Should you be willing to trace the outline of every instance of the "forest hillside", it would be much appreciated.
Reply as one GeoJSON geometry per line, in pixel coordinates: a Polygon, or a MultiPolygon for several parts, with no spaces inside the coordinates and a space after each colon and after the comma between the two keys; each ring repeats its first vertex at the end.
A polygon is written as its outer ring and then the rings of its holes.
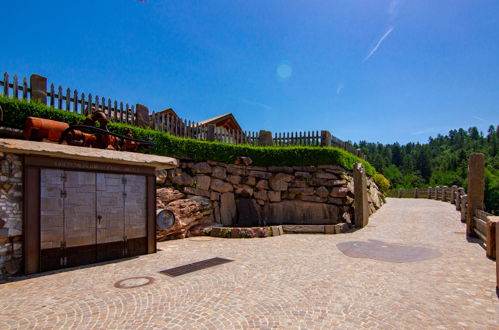
{"type": "Polygon", "coordinates": [[[486,168],[485,172],[486,190],[486,207],[489,212],[499,213],[499,126],[491,125],[486,133],[480,132],[475,126],[466,130],[461,128],[452,130],[446,136],[440,135],[429,138],[428,143],[410,143],[403,145],[397,143],[384,145],[380,143],[371,143],[363,141],[353,145],[360,148],[368,157],[369,162],[380,172],[391,181],[392,189],[437,186],[447,186],[458,185],[466,188],[467,178],[467,162],[469,154],[479,152],[485,155],[486,168]]]}

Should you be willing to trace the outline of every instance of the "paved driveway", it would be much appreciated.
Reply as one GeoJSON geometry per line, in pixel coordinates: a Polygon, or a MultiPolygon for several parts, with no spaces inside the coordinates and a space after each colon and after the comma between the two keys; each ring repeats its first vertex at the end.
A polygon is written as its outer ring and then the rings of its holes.
{"type": "MultiPolygon", "coordinates": [[[[433,200],[392,199],[371,218],[369,226],[353,233],[338,235],[287,235],[262,239],[226,239],[202,237],[159,243],[159,253],[128,260],[54,273],[0,285],[0,328],[157,328],[180,329],[283,328],[347,328],[356,329],[373,327],[387,329],[416,328],[499,328],[499,303],[495,291],[495,264],[486,258],[483,248],[477,244],[467,242],[463,233],[465,229],[452,205],[433,200]],[[441,256],[416,262],[392,262],[346,256],[336,247],[338,243],[352,241],[366,242],[370,239],[393,243],[429,248],[440,252],[441,256]],[[232,262],[173,278],[160,274],[161,270],[214,257],[230,258],[232,262]],[[155,280],[150,284],[134,288],[115,288],[114,283],[127,278],[145,276],[155,280]]],[[[145,284],[147,279],[120,282],[125,286],[145,284]]]]}

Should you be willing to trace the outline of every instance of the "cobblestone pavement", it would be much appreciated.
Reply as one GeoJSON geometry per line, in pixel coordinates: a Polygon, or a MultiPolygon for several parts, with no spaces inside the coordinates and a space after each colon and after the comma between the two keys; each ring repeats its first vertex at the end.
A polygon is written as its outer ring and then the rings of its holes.
{"type": "Polygon", "coordinates": [[[495,266],[478,244],[466,241],[465,230],[453,205],[433,200],[392,199],[372,217],[367,227],[349,234],[335,235],[289,235],[259,239],[228,239],[203,237],[159,243],[159,253],[121,261],[42,275],[0,285],[0,328],[157,328],[180,329],[283,328],[288,329],[311,328],[352,328],[414,329],[499,328],[499,303],[495,291],[495,266]],[[338,250],[336,244],[349,241],[364,241],[368,239],[438,249],[442,256],[417,262],[397,263],[348,257],[338,250]],[[214,257],[230,258],[236,261],[173,278],[160,274],[161,270],[214,257]],[[149,284],[134,288],[129,286],[147,284],[148,278],[120,282],[125,288],[114,287],[115,282],[131,277],[149,277],[155,280],[149,284]]]}

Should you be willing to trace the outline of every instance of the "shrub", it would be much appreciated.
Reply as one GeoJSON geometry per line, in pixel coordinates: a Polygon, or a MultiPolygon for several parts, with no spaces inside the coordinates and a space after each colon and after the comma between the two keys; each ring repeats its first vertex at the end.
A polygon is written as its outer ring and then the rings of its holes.
{"type": "MultiPolygon", "coordinates": [[[[296,166],[319,165],[339,165],[349,170],[353,169],[353,164],[359,161],[363,164],[368,175],[373,176],[376,172],[373,166],[364,160],[339,148],[333,147],[311,147],[301,146],[279,147],[262,147],[246,145],[238,145],[215,142],[210,142],[172,136],[166,133],[125,124],[110,122],[108,127],[111,132],[124,134],[126,128],[130,128],[134,137],[141,139],[151,137],[155,143],[154,147],[143,152],[159,155],[182,158],[188,158],[196,160],[210,160],[233,164],[238,156],[246,156],[251,158],[255,166],[296,166]]],[[[31,116],[63,121],[73,125],[84,120],[84,116],[71,112],[54,109],[38,103],[32,103],[0,96],[0,103],[4,112],[4,125],[9,127],[23,129],[26,116],[31,116]]]]}
{"type": "Polygon", "coordinates": [[[387,194],[389,191],[391,185],[389,180],[382,174],[380,173],[378,173],[373,176],[373,179],[376,184],[379,188],[383,194],[387,194]]]}

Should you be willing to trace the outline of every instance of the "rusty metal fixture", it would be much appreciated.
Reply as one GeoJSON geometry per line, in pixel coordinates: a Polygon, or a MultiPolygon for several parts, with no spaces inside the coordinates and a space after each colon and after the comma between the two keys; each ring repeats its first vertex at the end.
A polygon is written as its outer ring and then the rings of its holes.
{"type": "Polygon", "coordinates": [[[66,142],[72,145],[91,146],[91,147],[104,149],[108,148],[112,148],[116,150],[127,151],[136,151],[141,147],[145,148],[152,147],[154,144],[152,140],[141,140],[133,138],[134,137],[120,135],[94,126],[78,125],[72,125],[65,130],[62,134],[59,143],[66,142]],[[82,133],[85,130],[96,134],[82,133]],[[95,139],[88,136],[89,134],[95,137],[95,139]]]}
{"type": "Polygon", "coordinates": [[[109,122],[109,120],[106,115],[102,111],[98,110],[99,111],[93,111],[91,115],[88,116],[82,124],[82,125],[91,126],[96,126],[97,121],[98,122],[100,128],[107,131],[108,130],[107,125],[109,122]]]}
{"type": "Polygon", "coordinates": [[[25,126],[23,135],[26,140],[32,139],[37,140],[41,140],[46,139],[50,141],[57,142],[61,139],[62,134],[69,126],[67,123],[46,119],[34,117],[27,117],[25,121],[25,126]]]}

